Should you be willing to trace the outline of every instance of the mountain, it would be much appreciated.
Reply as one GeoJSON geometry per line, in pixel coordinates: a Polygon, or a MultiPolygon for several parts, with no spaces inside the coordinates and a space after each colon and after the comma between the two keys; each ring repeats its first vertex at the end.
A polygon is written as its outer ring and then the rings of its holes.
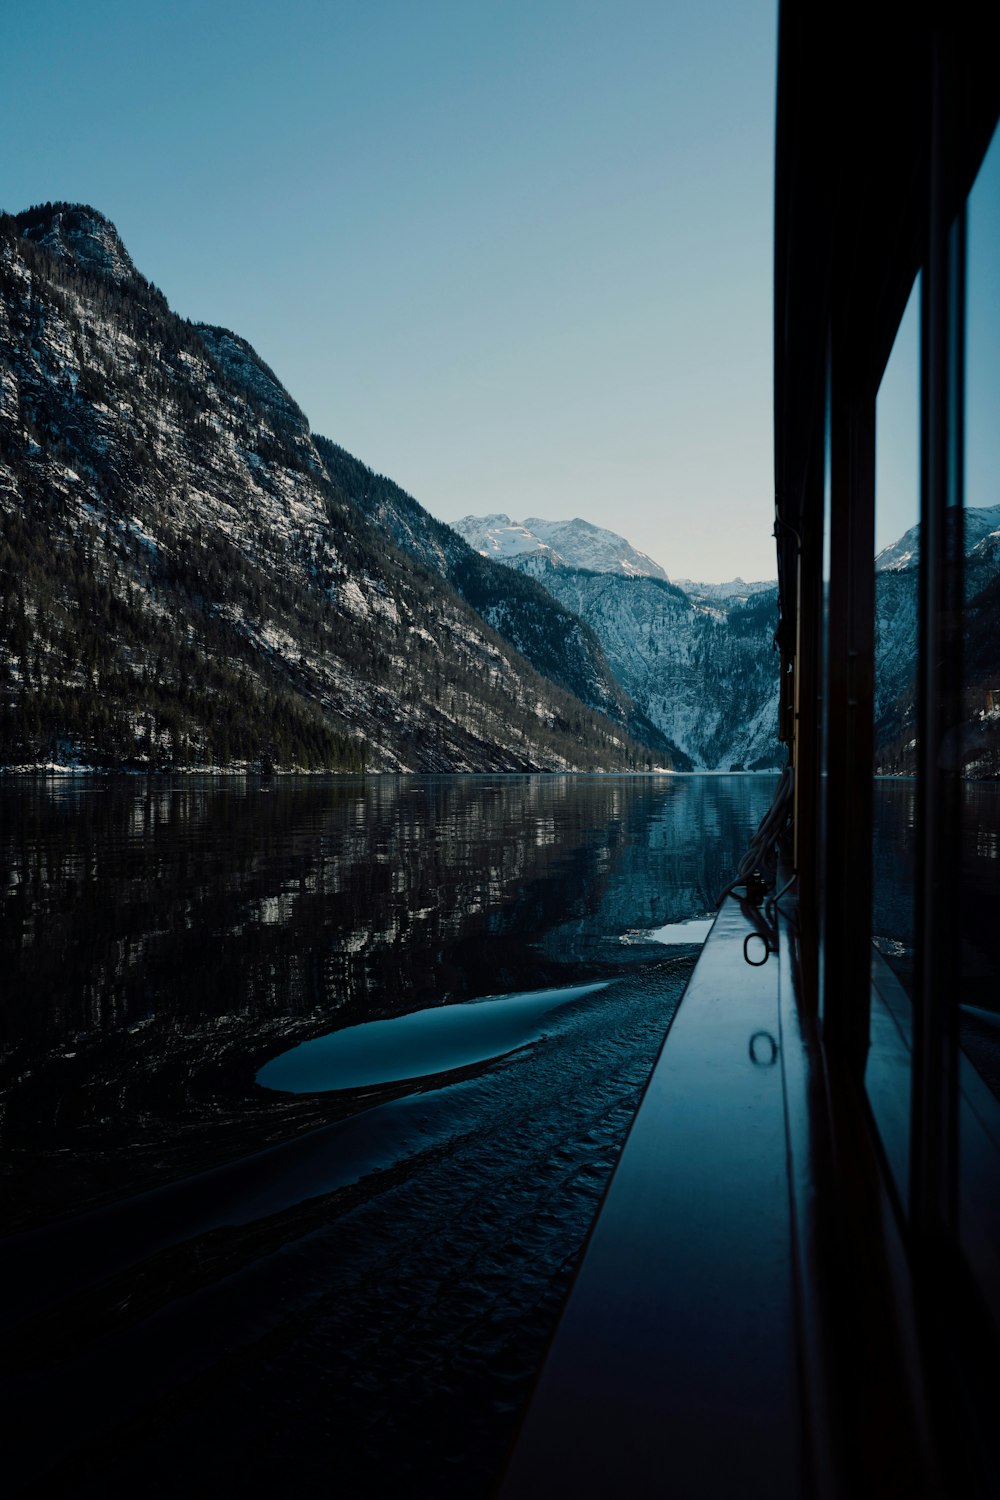
{"type": "MultiPolygon", "coordinates": [[[[705,584],[686,579],[626,576],[615,555],[607,568],[572,567],[552,530],[530,519],[520,528],[506,517],[467,517],[460,525],[473,544],[490,545],[510,570],[538,579],[553,597],[590,626],[618,683],[626,690],[638,710],[697,766],[710,769],[780,765],[785,755],[777,740],[778,660],[771,643],[777,620],[777,588],[774,582],[705,584]]],[[[914,677],[917,654],[919,527],[914,527],[876,558],[875,766],[882,771],[913,771],[915,764],[916,689],[914,677]]],[[[996,629],[996,581],[1000,572],[1000,506],[966,509],[963,516],[966,563],[967,631],[966,668],[968,716],[956,745],[967,774],[995,775],[1000,767],[1000,633],[996,629]]]]}
{"type": "Polygon", "coordinates": [[[688,758],[638,709],[610,669],[599,640],[589,626],[531,577],[514,572],[473,549],[454,529],[434,519],[417,501],[391,480],[376,473],[328,440],[317,436],[315,443],[330,477],[359,513],[390,537],[398,547],[444,577],[466,602],[541,673],[594,709],[624,726],[637,738],[682,770],[690,765],[688,758]]]}
{"type": "MultiPolygon", "coordinates": [[[[968,507],[963,512],[964,548],[967,556],[992,536],[1000,540],[1000,504],[989,507],[968,507]]],[[[918,522],[900,538],[877,555],[875,561],[876,572],[895,571],[916,567],[919,561],[919,548],[920,526],[918,522]]]]}
{"type": "Polygon", "coordinates": [[[739,577],[725,583],[701,583],[688,579],[675,577],[674,581],[689,597],[697,602],[734,603],[745,603],[755,595],[771,591],[776,588],[776,580],[752,582],[748,583],[739,577]]]}
{"type": "Polygon", "coordinates": [[[619,535],[584,521],[551,522],[529,517],[521,524],[504,515],[467,516],[454,527],[479,552],[504,564],[510,573],[534,578],[550,596],[590,627],[614,676],[641,716],[630,721],[636,732],[646,720],[695,767],[724,770],[783,765],[785,754],[777,740],[778,660],[773,647],[777,605],[776,583],[672,584],[665,570],[619,535]]]}
{"type": "Polygon", "coordinates": [[[778,661],[772,642],[777,619],[777,586],[746,601],[734,600],[730,606],[693,601],[682,589],[662,579],[593,572],[556,565],[537,554],[516,559],[515,566],[529,571],[563,604],[575,612],[595,631],[615,676],[649,720],[686,754],[695,766],[710,769],[756,769],[783,764],[784,752],[777,741],[778,661]]]}
{"type": "Polygon", "coordinates": [[[93,273],[118,287],[150,289],[150,284],[139,275],[113,224],[102,215],[85,205],[57,203],[37,206],[16,216],[17,229],[21,238],[43,247],[56,259],[79,271],[93,273]]]}
{"type": "MultiPolygon", "coordinates": [[[[533,667],[434,567],[401,548],[353,503],[295,401],[248,343],[229,330],[184,321],[136,269],[111,222],[86,205],[51,204],[0,219],[0,763],[152,767],[247,766],[395,770],[629,768],[665,759],[627,735],[625,695],[601,678],[596,655],[592,696],[618,715],[617,723],[533,667]]],[[[568,620],[584,655],[586,633],[568,620]]]]}
{"type": "MultiPolygon", "coordinates": [[[[966,508],[963,513],[963,535],[965,551],[965,718],[951,738],[950,748],[969,776],[997,776],[1000,772],[1000,631],[996,628],[1000,598],[1000,506],[966,508]]],[[[916,525],[876,557],[876,608],[875,743],[877,768],[885,772],[913,773],[916,766],[916,679],[920,525],[916,525]]]]}
{"type": "Polygon", "coordinates": [[[666,573],[658,563],[631,545],[624,537],[579,518],[567,521],[549,521],[539,518],[527,518],[522,525],[502,513],[482,517],[468,516],[454,523],[454,527],[477,552],[504,562],[531,555],[540,555],[555,564],[626,576],[649,576],[668,581],[666,573]]]}
{"type": "MultiPolygon", "coordinates": [[[[483,556],[504,561],[522,554],[540,551],[552,556],[554,550],[526,526],[501,513],[494,513],[483,517],[467,516],[453,523],[453,529],[474,549],[483,556]]],[[[561,563],[566,560],[554,554],[553,560],[561,563]]]]}

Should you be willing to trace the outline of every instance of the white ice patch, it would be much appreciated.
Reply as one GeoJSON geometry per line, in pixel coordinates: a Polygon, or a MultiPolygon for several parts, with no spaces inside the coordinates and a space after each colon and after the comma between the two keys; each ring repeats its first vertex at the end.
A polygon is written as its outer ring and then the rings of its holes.
{"type": "Polygon", "coordinates": [[[655,943],[669,946],[696,945],[700,946],[704,943],[714,923],[714,917],[690,919],[675,923],[667,924],[659,928],[633,930],[623,935],[621,941],[628,944],[645,943],[655,943]]]}
{"type": "Polygon", "coordinates": [[[536,1041],[551,1023],[551,1014],[567,1004],[608,988],[607,981],[571,987],[501,995],[432,1007],[388,1020],[378,1020],[347,1027],[293,1047],[266,1063],[256,1076],[263,1087],[296,1094],[367,1086],[431,1076],[493,1059],[536,1041]]]}

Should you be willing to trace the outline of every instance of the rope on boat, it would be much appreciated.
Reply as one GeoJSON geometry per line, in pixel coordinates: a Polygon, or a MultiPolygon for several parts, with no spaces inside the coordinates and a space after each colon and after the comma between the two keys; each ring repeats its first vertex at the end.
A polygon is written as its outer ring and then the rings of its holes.
{"type": "Polygon", "coordinates": [[[719,894],[718,905],[730,894],[737,894],[741,908],[754,930],[745,935],[743,947],[744,959],[751,967],[761,967],[778,948],[778,903],[794,882],[794,874],[780,890],[776,890],[780,839],[790,820],[794,786],[792,766],[787,765],[783,771],[771,805],[758,827],[732,881],[719,894]],[[762,949],[750,947],[756,941],[763,945],[762,949]]]}
{"type": "Polygon", "coordinates": [[[786,829],[790,815],[794,788],[792,765],[786,765],[781,774],[772,804],[763,818],[737,868],[736,876],[720,893],[718,900],[720,906],[725,897],[743,887],[747,901],[756,906],[761,904],[766,893],[774,889],[777,880],[778,858],[778,839],[786,829]]]}

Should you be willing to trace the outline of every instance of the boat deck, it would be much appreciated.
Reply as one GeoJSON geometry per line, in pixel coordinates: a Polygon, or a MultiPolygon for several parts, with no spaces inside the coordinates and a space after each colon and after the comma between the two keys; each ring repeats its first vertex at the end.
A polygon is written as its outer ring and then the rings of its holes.
{"type": "MultiPolygon", "coordinates": [[[[648,1084],[597,1220],[507,1473],[502,1496],[736,1494],[773,1500],[801,1492],[801,1405],[798,1393],[793,1214],[789,1172],[792,1119],[786,1106],[786,1090],[804,1076],[797,1027],[784,1037],[779,957],[755,967],[744,959],[744,939],[756,929],[732,896],[724,902],[648,1084]]],[[[756,939],[750,956],[764,952],[756,939]]]]}

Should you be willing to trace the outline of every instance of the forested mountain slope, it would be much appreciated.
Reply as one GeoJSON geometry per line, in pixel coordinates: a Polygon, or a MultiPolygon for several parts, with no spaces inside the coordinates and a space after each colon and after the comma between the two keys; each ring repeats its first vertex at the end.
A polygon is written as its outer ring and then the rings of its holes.
{"type": "MultiPolygon", "coordinates": [[[[225,330],[191,324],[173,315],[161,293],[137,272],[110,221],[80,205],[52,204],[0,220],[0,764],[75,763],[145,768],[205,764],[398,769],[631,768],[654,759],[623,728],[532,668],[435,569],[402,551],[345,497],[342,481],[329,473],[300,409],[246,342],[225,330]]],[[[607,710],[625,718],[624,700],[608,685],[607,710]]]]}
{"type": "Polygon", "coordinates": [[[717,770],[773,768],[787,758],[778,740],[778,658],[772,644],[777,621],[777,584],[672,584],[662,566],[617,534],[582,521],[548,522],[532,518],[520,525],[505,515],[463,517],[456,527],[485,558],[498,558],[511,574],[530,577],[592,631],[615,678],[635,705],[634,725],[648,720],[695,767],[717,770]]]}
{"type": "Polygon", "coordinates": [[[514,571],[476,551],[453,529],[434,518],[397,484],[373,471],[328,440],[317,435],[315,442],[332,482],[358,511],[392,538],[399,547],[442,575],[481,617],[543,674],[589,705],[627,727],[635,737],[661,754],[666,753],[677,768],[690,767],[691,761],[636,704],[608,664],[602,645],[589,625],[532,577],[514,571]]]}
{"type": "MultiPolygon", "coordinates": [[[[616,679],[642,713],[697,766],[713,769],[753,768],[783,764],[784,752],[777,739],[779,661],[772,644],[777,620],[777,585],[764,583],[699,584],[686,579],[633,575],[610,553],[606,568],[576,568],[551,549],[551,529],[539,540],[503,516],[465,517],[462,532],[513,571],[534,577],[555,598],[592,628],[616,679]]],[[[913,773],[916,762],[917,599],[920,529],[917,525],[875,558],[875,766],[883,772],[913,773]]],[[[1000,572],[1000,507],[967,507],[961,515],[966,563],[966,706],[955,748],[967,775],[995,775],[1000,765],[1000,633],[996,628],[997,577],[1000,572]]]]}

